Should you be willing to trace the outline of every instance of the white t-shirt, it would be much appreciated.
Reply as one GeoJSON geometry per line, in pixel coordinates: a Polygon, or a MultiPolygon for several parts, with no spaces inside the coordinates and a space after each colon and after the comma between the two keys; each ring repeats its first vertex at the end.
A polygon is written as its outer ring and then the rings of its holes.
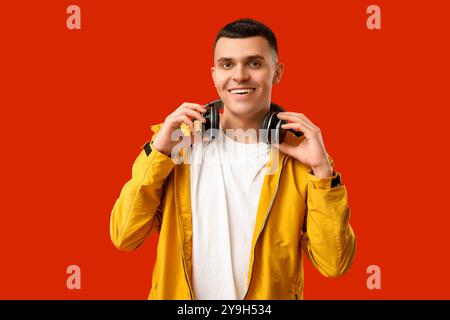
{"type": "Polygon", "coordinates": [[[200,142],[193,144],[192,152],[190,156],[190,180],[193,235],[192,244],[192,265],[193,287],[195,299],[210,299],[215,300],[222,299],[239,300],[244,298],[247,290],[247,281],[249,266],[251,246],[260,194],[269,158],[270,147],[263,142],[252,144],[239,143],[226,136],[221,127],[218,138],[208,142],[200,142]]]}

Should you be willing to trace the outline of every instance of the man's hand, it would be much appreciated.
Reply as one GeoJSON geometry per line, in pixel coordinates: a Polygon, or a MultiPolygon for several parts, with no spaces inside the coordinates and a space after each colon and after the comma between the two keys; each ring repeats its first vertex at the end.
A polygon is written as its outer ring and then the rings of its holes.
{"type": "Polygon", "coordinates": [[[197,119],[203,123],[205,122],[203,115],[207,110],[203,105],[192,103],[185,103],[180,106],[172,113],[166,117],[163,125],[157,134],[153,142],[152,146],[158,151],[167,155],[171,154],[173,147],[180,141],[172,141],[171,137],[173,132],[176,130],[181,130],[180,126],[184,124],[188,126],[192,135],[194,132],[194,126],[193,119],[197,119]]]}
{"type": "Polygon", "coordinates": [[[320,129],[316,126],[304,115],[300,113],[290,112],[281,112],[277,114],[279,119],[288,121],[287,124],[282,125],[282,129],[291,129],[303,132],[306,139],[296,146],[290,145],[285,142],[282,143],[277,146],[281,151],[293,157],[299,161],[311,167],[314,173],[314,175],[320,178],[324,178],[332,176],[333,170],[329,164],[320,129]]]}

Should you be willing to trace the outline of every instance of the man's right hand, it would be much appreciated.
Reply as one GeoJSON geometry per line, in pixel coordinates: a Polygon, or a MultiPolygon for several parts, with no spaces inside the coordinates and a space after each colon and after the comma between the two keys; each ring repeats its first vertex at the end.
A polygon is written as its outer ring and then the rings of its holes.
{"type": "Polygon", "coordinates": [[[193,103],[189,103],[185,102],[179,106],[176,110],[166,117],[162,127],[157,133],[152,145],[153,148],[164,154],[169,155],[171,154],[173,147],[180,141],[171,141],[172,133],[176,130],[181,130],[180,127],[183,123],[187,125],[191,132],[191,137],[194,132],[194,127],[193,120],[197,119],[203,123],[206,121],[203,115],[207,110],[204,105],[197,104],[193,103]]]}

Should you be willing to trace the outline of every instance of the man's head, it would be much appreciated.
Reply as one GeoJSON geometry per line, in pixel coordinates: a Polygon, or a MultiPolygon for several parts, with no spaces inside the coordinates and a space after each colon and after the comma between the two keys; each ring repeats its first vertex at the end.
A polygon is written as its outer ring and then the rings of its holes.
{"type": "Polygon", "coordinates": [[[217,35],[214,47],[214,65],[211,69],[213,80],[219,95],[228,111],[238,116],[249,118],[267,111],[270,104],[272,86],[280,81],[285,66],[278,62],[278,50],[276,38],[272,30],[260,22],[250,19],[240,19],[223,27],[217,35]],[[238,88],[249,89],[240,91],[232,90],[238,88]]]}

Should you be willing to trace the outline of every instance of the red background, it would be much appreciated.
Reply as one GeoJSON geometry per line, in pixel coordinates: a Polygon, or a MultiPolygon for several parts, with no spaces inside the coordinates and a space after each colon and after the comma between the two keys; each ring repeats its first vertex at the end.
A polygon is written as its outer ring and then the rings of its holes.
{"type": "Polygon", "coordinates": [[[326,279],[305,262],[305,299],[336,299],[450,298],[450,264],[448,256],[450,213],[446,204],[449,180],[448,164],[449,50],[448,1],[222,1],[18,1],[2,2],[0,8],[1,74],[1,229],[0,298],[107,299],[111,298],[146,299],[151,286],[151,274],[158,236],[152,235],[139,250],[129,253],[116,250],[109,239],[109,214],[123,184],[130,178],[132,164],[142,145],[150,136],[150,125],[161,121],[184,101],[204,103],[217,98],[210,74],[213,41],[218,30],[227,23],[243,16],[259,19],[271,27],[278,37],[281,62],[285,62],[286,70],[281,84],[274,88],[273,99],[289,110],[306,114],[322,131],[326,147],[347,187],[352,214],[351,222],[357,236],[358,245],[356,258],[350,273],[339,279],[326,279]],[[367,30],[366,9],[371,3],[381,6],[382,30],[367,30]],[[67,30],[66,9],[72,3],[81,7],[81,30],[67,30]],[[66,268],[73,263],[81,267],[81,290],[68,290],[66,268]],[[366,268],[373,264],[381,266],[381,290],[368,290],[366,268]]]}

